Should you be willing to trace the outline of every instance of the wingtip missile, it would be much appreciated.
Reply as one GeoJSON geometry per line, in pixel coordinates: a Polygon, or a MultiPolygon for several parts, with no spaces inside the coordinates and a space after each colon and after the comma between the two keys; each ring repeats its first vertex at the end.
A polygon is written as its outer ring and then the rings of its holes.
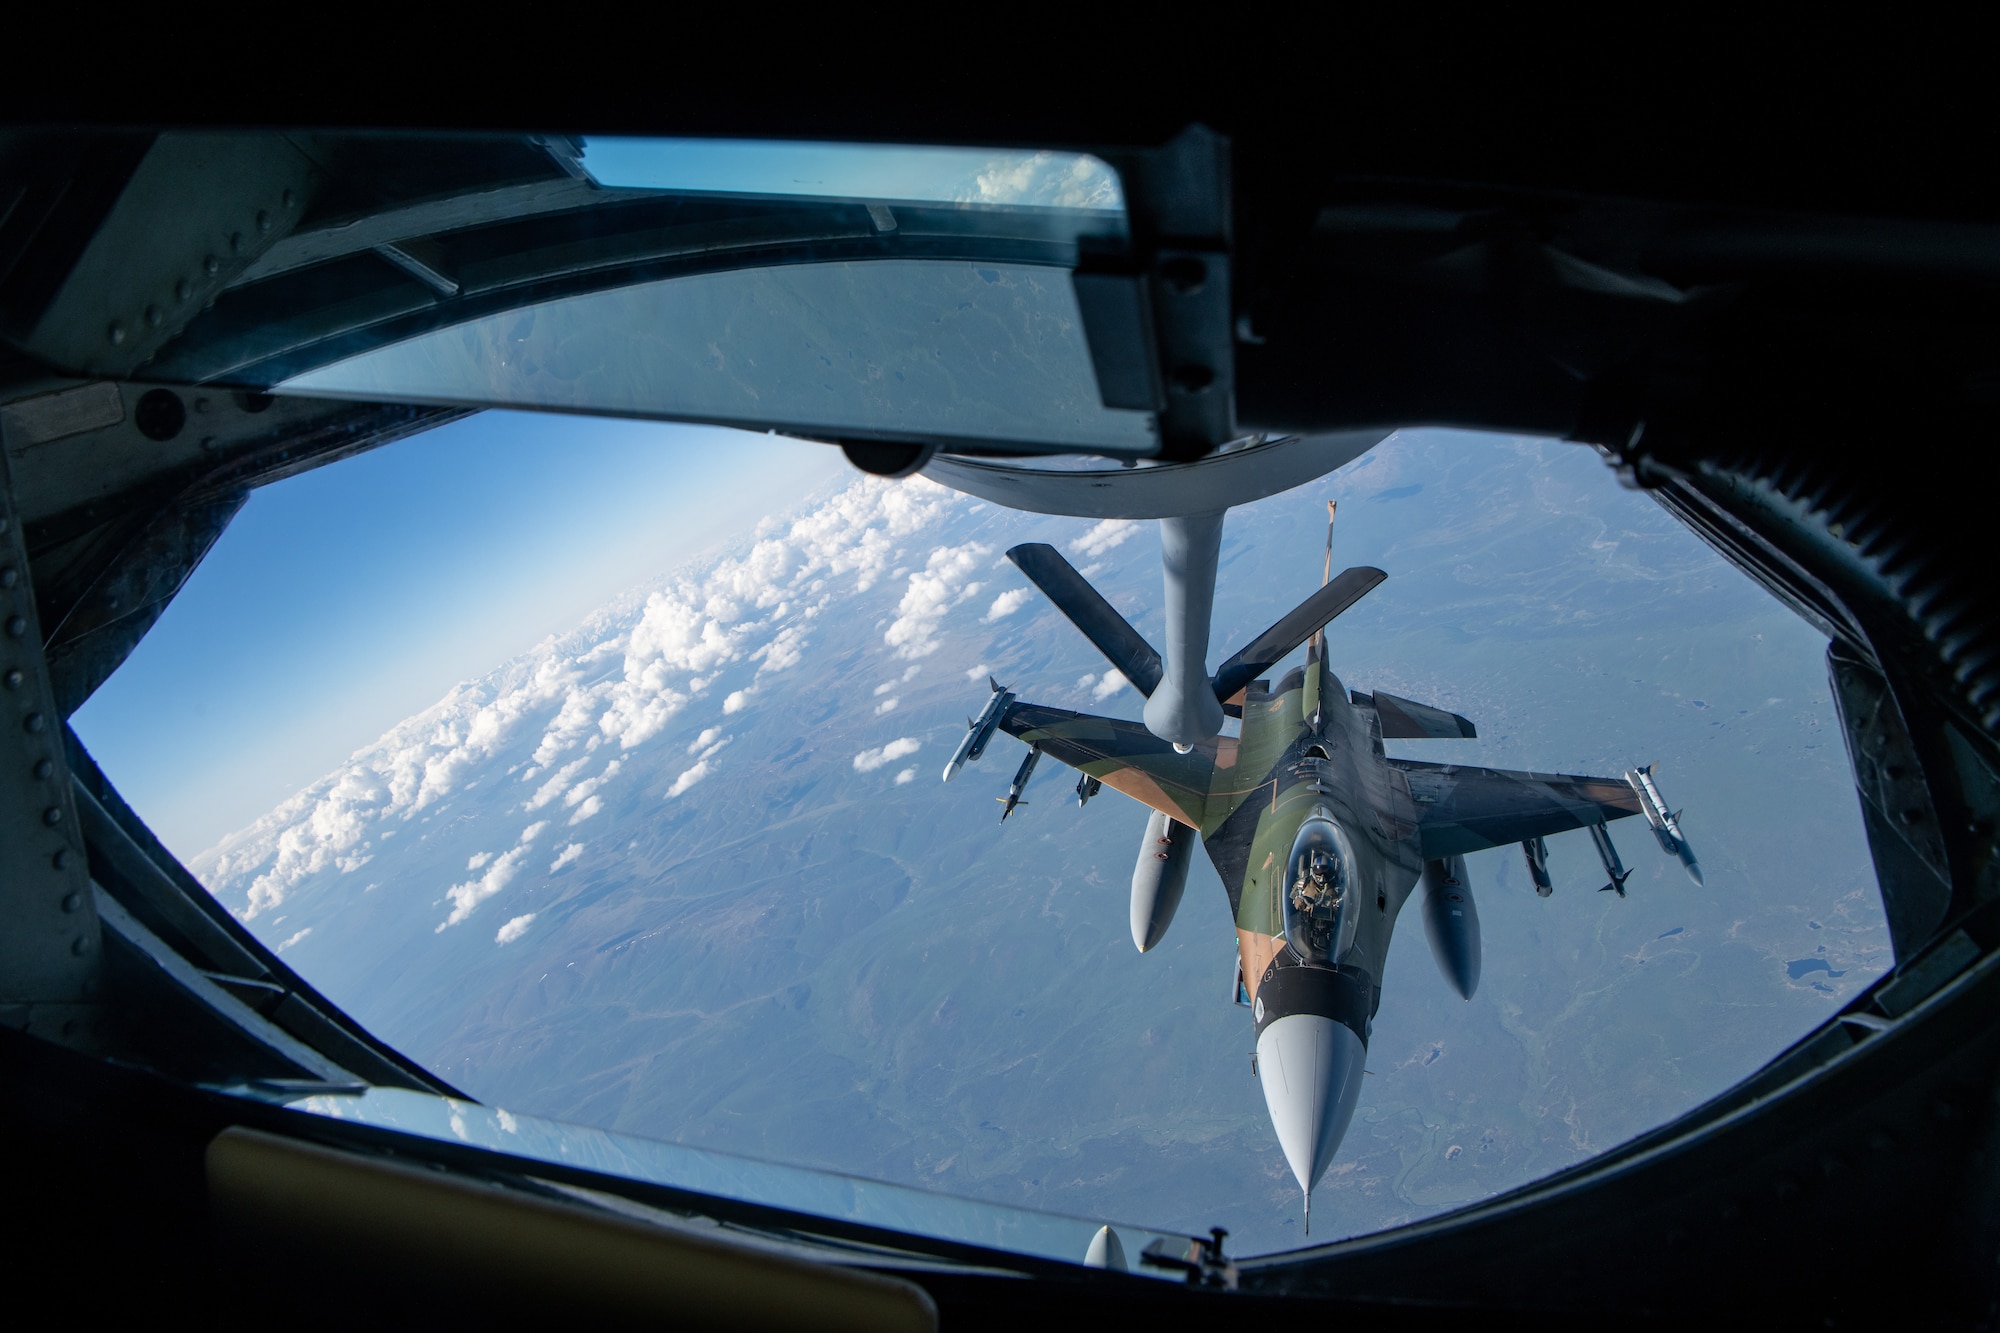
{"type": "Polygon", "coordinates": [[[1705,880],[1697,859],[1679,823],[1682,812],[1670,809],[1659,790],[1653,775],[1653,764],[1648,764],[1626,772],[1626,779],[1639,799],[1641,808],[1663,852],[1678,859],[1692,882],[1699,886],[1705,886],[1705,880]]]}
{"type": "Polygon", "coordinates": [[[992,690],[986,705],[977,718],[968,720],[966,733],[943,770],[942,781],[949,782],[966,763],[977,761],[982,755],[994,732],[1004,718],[1007,709],[1016,697],[989,674],[989,680],[992,690]]]}

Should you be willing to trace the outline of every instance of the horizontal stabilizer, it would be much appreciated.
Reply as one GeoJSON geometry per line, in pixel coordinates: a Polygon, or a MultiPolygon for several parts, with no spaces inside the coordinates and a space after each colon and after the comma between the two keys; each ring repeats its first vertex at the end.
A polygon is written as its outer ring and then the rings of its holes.
{"type": "Polygon", "coordinates": [[[1380,720],[1382,738],[1477,739],[1474,723],[1461,715],[1376,690],[1373,696],[1373,704],[1380,720]]]}
{"type": "Polygon", "coordinates": [[[1227,701],[1270,667],[1277,663],[1386,578],[1386,572],[1372,567],[1355,567],[1330,580],[1221,666],[1212,680],[1217,698],[1227,701]]]}
{"type": "Polygon", "coordinates": [[[1042,543],[1028,543],[1012,548],[1005,554],[1020,569],[1142,695],[1150,697],[1162,678],[1162,658],[1053,546],[1042,543]]]}

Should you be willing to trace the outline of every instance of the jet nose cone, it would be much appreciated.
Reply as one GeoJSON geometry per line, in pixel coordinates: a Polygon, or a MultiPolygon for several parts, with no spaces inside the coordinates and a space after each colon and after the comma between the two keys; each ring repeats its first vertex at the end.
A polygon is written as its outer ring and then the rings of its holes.
{"type": "Polygon", "coordinates": [[[1334,1019],[1301,1012],[1269,1022],[1257,1040],[1258,1074],[1281,1147],[1300,1185],[1308,1194],[1327,1169],[1352,1119],[1362,1080],[1366,1049],[1354,1030],[1334,1019]]]}

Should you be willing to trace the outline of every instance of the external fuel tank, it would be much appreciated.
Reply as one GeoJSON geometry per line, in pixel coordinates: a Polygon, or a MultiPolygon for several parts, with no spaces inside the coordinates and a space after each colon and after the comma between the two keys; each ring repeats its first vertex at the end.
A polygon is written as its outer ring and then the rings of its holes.
{"type": "Polygon", "coordinates": [[[1457,993],[1469,1000],[1475,992],[1480,978],[1482,957],[1480,927],[1463,856],[1453,856],[1445,860],[1426,861],[1421,879],[1423,923],[1430,948],[1441,973],[1457,993]]]}
{"type": "Polygon", "coordinates": [[[1131,888],[1130,921],[1134,944],[1143,954],[1159,942],[1170,925],[1185,889],[1192,852],[1198,836],[1195,830],[1155,810],[1149,816],[1135,868],[1131,888]]]}

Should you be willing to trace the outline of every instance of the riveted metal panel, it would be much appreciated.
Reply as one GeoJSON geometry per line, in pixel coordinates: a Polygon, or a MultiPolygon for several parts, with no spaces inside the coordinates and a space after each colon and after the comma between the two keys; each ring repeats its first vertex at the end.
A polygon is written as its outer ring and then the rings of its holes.
{"type": "Polygon", "coordinates": [[[92,1001],[97,988],[100,937],[62,742],[62,725],[53,698],[26,555],[4,450],[0,450],[0,1022],[60,1036],[79,1016],[66,1008],[92,1001]]]}

